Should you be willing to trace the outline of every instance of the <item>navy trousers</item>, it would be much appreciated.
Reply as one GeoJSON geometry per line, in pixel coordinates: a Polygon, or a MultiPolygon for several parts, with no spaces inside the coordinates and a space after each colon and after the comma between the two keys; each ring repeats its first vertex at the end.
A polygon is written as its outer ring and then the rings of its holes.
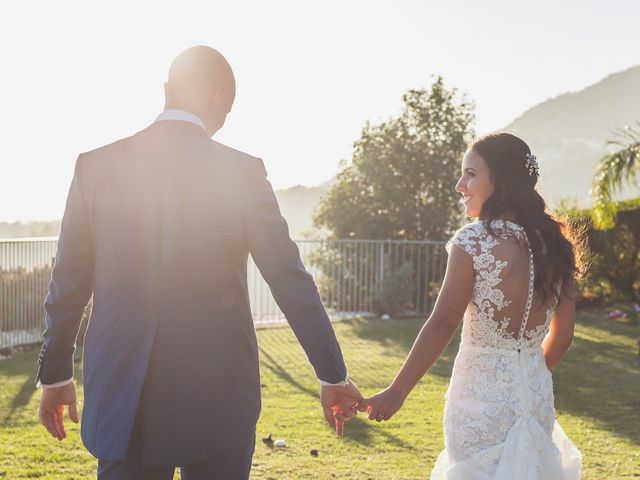
{"type": "MultiPolygon", "coordinates": [[[[255,447],[255,432],[245,441],[239,445],[232,445],[229,449],[191,465],[180,466],[182,480],[248,480],[251,468],[253,454],[255,447]]],[[[143,465],[136,454],[137,445],[131,445],[130,454],[126,460],[119,461],[99,460],[97,480],[172,480],[176,466],[167,467],[147,466],[143,465]]]]}

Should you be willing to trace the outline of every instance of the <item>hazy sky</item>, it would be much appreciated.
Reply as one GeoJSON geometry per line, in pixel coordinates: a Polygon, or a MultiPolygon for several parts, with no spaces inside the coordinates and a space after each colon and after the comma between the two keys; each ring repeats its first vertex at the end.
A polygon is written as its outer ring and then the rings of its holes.
{"type": "Polygon", "coordinates": [[[225,126],[214,139],[263,158],[275,188],[320,184],[337,173],[339,160],[350,158],[351,148],[366,120],[380,121],[399,114],[402,94],[411,88],[428,88],[435,75],[443,75],[448,87],[456,87],[476,102],[478,134],[501,128],[536,103],[565,92],[579,90],[612,73],[640,64],[640,2],[629,0],[589,1],[565,0],[371,1],[342,0],[304,1],[156,1],[100,2],[86,1],[5,1],[0,9],[0,60],[2,64],[0,95],[2,138],[0,145],[0,221],[61,218],[76,155],[136,132],[147,126],[163,108],[163,84],[173,57],[187,47],[202,43],[219,49],[231,63],[237,79],[237,100],[225,126]]]}

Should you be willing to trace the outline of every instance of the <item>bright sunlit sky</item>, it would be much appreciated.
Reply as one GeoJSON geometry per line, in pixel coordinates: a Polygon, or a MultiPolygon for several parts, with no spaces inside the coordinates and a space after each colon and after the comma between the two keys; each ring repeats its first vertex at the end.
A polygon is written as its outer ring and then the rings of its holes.
{"type": "Polygon", "coordinates": [[[414,1],[407,0],[239,1],[66,1],[39,1],[4,2],[0,10],[0,59],[2,66],[0,93],[2,140],[0,144],[0,221],[60,219],[77,155],[145,128],[163,108],[163,86],[171,60],[183,49],[200,43],[219,49],[231,63],[237,79],[237,100],[224,128],[213,138],[264,159],[275,189],[301,184],[313,187],[329,179],[338,171],[339,160],[350,158],[353,143],[367,120],[380,122],[400,113],[402,94],[411,88],[428,88],[435,75],[442,75],[448,87],[456,87],[476,102],[477,133],[499,129],[537,103],[564,92],[580,90],[612,73],[640,64],[640,3],[632,0],[556,0],[520,1],[516,0],[414,1]]]}

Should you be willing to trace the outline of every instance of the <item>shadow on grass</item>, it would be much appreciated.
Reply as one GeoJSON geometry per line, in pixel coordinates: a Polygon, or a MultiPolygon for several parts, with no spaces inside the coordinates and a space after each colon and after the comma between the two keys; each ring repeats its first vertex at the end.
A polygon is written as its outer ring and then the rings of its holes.
{"type": "Polygon", "coordinates": [[[566,357],[553,371],[555,398],[555,405],[558,410],[577,416],[591,419],[598,427],[627,438],[634,443],[640,445],[640,419],[638,412],[640,393],[640,371],[630,365],[631,359],[629,349],[619,345],[576,337],[566,357]]]}
{"type": "MultiPolygon", "coordinates": [[[[26,406],[37,391],[35,378],[37,371],[37,360],[39,351],[39,347],[35,347],[33,351],[27,351],[19,354],[14,357],[0,361],[0,378],[7,378],[10,382],[12,377],[25,377],[19,389],[11,399],[5,397],[6,405],[0,405],[0,412],[4,406],[7,410],[0,426],[5,427],[10,426],[11,422],[18,410],[26,406]]],[[[78,364],[79,360],[77,353],[74,362],[76,364],[74,378],[81,378],[82,369],[78,364]]]]}
{"type": "MultiPolygon", "coordinates": [[[[418,319],[408,319],[385,321],[374,319],[359,319],[352,322],[351,327],[352,335],[362,340],[375,342],[404,360],[408,354],[425,320],[420,318],[418,319]]],[[[450,377],[455,357],[457,353],[460,339],[460,327],[454,334],[452,339],[443,353],[430,369],[429,373],[446,379],[450,377]]]]}
{"type": "MultiPolygon", "coordinates": [[[[349,432],[348,439],[364,446],[374,446],[380,443],[373,438],[372,434],[374,426],[373,422],[368,420],[365,413],[358,413],[359,416],[349,421],[345,427],[349,432]]],[[[417,452],[418,448],[400,439],[388,431],[383,426],[376,430],[377,434],[383,437],[388,444],[407,451],[417,452]]]]}
{"type": "Polygon", "coordinates": [[[1,424],[4,427],[8,426],[13,416],[17,410],[27,405],[30,401],[36,389],[33,379],[27,376],[20,389],[12,399],[10,407],[1,424]]]}
{"type": "Polygon", "coordinates": [[[296,389],[315,398],[318,396],[318,391],[307,387],[303,385],[299,382],[284,368],[263,348],[259,347],[261,358],[261,362],[273,372],[278,377],[296,389]]]}
{"type": "MultiPolygon", "coordinates": [[[[10,403],[3,405],[7,409],[1,424],[4,427],[9,426],[10,422],[17,411],[28,404],[36,390],[35,383],[37,351],[29,352],[22,353],[13,358],[4,360],[0,362],[0,377],[8,378],[10,382],[12,377],[25,377],[17,392],[11,397],[10,403]]],[[[10,399],[5,397],[6,401],[10,399]]]]}
{"type": "MultiPolygon", "coordinates": [[[[261,355],[261,361],[265,367],[268,367],[275,375],[288,384],[299,391],[308,395],[313,399],[319,401],[318,390],[307,387],[298,382],[291,374],[276,361],[274,357],[263,348],[259,347],[261,355]]],[[[350,433],[348,437],[351,441],[367,446],[375,444],[371,434],[373,426],[369,421],[362,417],[356,417],[348,422],[347,427],[350,433]]],[[[415,450],[415,448],[388,432],[381,429],[377,432],[384,437],[391,444],[400,448],[410,450],[415,450]]]]}

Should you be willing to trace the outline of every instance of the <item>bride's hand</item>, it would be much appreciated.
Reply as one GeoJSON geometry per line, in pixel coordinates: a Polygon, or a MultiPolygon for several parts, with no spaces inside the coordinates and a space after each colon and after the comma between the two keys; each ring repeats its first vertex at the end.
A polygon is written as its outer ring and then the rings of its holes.
{"type": "Polygon", "coordinates": [[[399,390],[392,387],[388,387],[380,392],[368,398],[361,400],[358,404],[358,409],[363,412],[367,411],[369,420],[375,420],[379,422],[389,420],[402,406],[407,396],[399,390]]]}

